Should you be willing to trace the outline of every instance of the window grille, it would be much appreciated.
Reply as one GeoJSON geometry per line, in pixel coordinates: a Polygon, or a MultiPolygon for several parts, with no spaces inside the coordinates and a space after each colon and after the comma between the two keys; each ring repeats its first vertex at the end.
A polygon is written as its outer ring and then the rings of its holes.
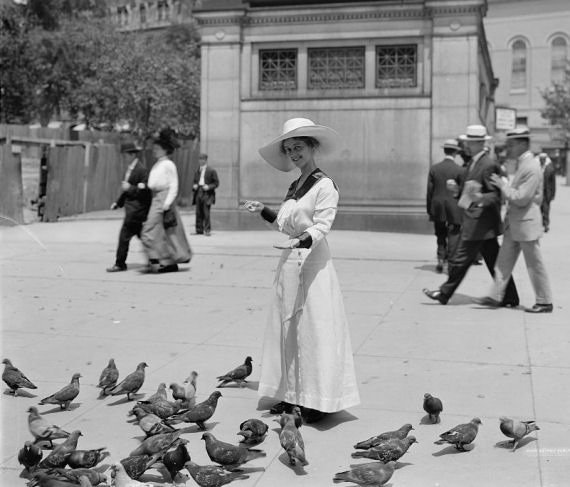
{"type": "Polygon", "coordinates": [[[284,91],[297,89],[297,49],[272,49],[270,50],[259,50],[259,57],[260,67],[259,86],[260,90],[284,91]]]}
{"type": "Polygon", "coordinates": [[[364,47],[345,47],[337,48],[322,48],[308,49],[308,89],[341,89],[364,88],[365,84],[365,51],[364,47]]]}
{"type": "Polygon", "coordinates": [[[552,41],[551,60],[551,79],[553,83],[561,83],[565,81],[568,60],[567,55],[567,43],[565,38],[561,37],[557,37],[552,41]]]}
{"type": "Polygon", "coordinates": [[[417,86],[417,45],[399,45],[397,46],[376,46],[376,88],[408,88],[417,86]]]}
{"type": "Polygon", "coordinates": [[[140,21],[142,24],[146,23],[147,19],[146,10],[146,6],[143,4],[141,4],[139,8],[140,20],[140,21]]]}
{"type": "Polygon", "coordinates": [[[511,89],[520,90],[526,88],[527,82],[527,51],[525,42],[521,40],[517,40],[512,47],[512,59],[511,82],[511,89]]]}

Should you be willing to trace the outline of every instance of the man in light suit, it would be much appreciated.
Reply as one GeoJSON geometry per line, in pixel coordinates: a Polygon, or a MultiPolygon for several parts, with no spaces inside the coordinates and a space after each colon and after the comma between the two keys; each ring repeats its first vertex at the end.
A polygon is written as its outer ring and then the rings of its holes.
{"type": "Polygon", "coordinates": [[[441,274],[444,265],[453,253],[459,240],[461,225],[462,211],[457,204],[459,189],[462,185],[465,169],[455,162],[455,157],[461,149],[455,139],[448,139],[443,145],[445,157],[442,161],[432,166],[429,171],[426,198],[426,209],[431,221],[433,221],[437,244],[437,260],[436,271],[441,274]]]}
{"type": "Polygon", "coordinates": [[[507,210],[505,218],[505,231],[503,241],[495,267],[495,279],[491,297],[483,298],[478,302],[494,307],[502,300],[507,282],[522,250],[530,279],[535,295],[535,304],[530,308],[525,308],[526,313],[549,313],[553,311],[551,288],[538,241],[543,234],[542,218],[540,207],[543,195],[543,177],[540,164],[529,150],[530,142],[530,132],[527,127],[514,129],[506,134],[507,157],[517,161],[516,171],[510,184],[497,176],[492,176],[492,181],[501,191],[507,203],[507,210]]]}
{"type": "MultiPolygon", "coordinates": [[[[501,171],[498,165],[489,156],[484,143],[490,139],[484,126],[478,125],[469,125],[465,134],[460,136],[465,149],[472,160],[465,176],[465,182],[457,205],[464,208],[460,241],[448,264],[448,279],[436,290],[423,289],[424,295],[445,305],[461,283],[480,252],[490,273],[494,276],[494,271],[496,259],[499,252],[499,246],[497,238],[502,232],[500,191],[491,183],[491,175],[495,174],[500,176],[501,171]]],[[[512,276],[509,280],[501,306],[516,307],[519,303],[519,298],[512,276]]]]}
{"type": "Polygon", "coordinates": [[[203,153],[199,155],[200,166],[194,175],[193,194],[193,199],[192,204],[196,206],[195,233],[210,236],[211,229],[210,214],[210,209],[211,205],[215,204],[215,191],[219,184],[217,172],[207,165],[208,155],[203,153]]]}

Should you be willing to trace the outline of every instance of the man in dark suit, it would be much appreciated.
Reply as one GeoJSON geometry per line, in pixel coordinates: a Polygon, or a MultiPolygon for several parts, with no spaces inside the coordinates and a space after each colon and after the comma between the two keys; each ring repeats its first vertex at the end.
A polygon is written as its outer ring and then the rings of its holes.
{"type": "Polygon", "coordinates": [[[441,274],[444,265],[453,253],[459,240],[462,215],[462,211],[457,205],[459,189],[462,185],[465,169],[459,166],[454,160],[460,149],[455,139],[449,139],[443,145],[445,157],[442,161],[432,166],[428,175],[426,202],[426,209],[430,219],[434,224],[434,230],[437,242],[437,260],[436,271],[441,274]]]}
{"type": "Polygon", "coordinates": [[[125,207],[125,217],[120,231],[115,263],[112,267],[107,268],[107,272],[118,272],[127,270],[126,262],[130,241],[134,235],[140,238],[142,227],[148,213],[152,197],[150,190],[146,186],[148,171],[139,160],[138,156],[141,150],[135,143],[130,142],[121,145],[121,156],[127,167],[124,179],[121,184],[122,191],[117,201],[111,205],[111,209],[125,207]],[[138,183],[143,183],[144,187],[140,188],[138,183]]]}
{"type": "Polygon", "coordinates": [[[200,167],[195,174],[193,184],[193,199],[192,204],[196,206],[195,233],[210,236],[211,233],[210,210],[211,205],[215,204],[215,191],[219,184],[218,176],[216,171],[208,166],[207,162],[208,158],[207,154],[201,153],[199,159],[200,163],[200,167]]]}
{"type": "Polygon", "coordinates": [[[543,175],[543,197],[541,205],[542,220],[544,231],[548,233],[550,224],[550,205],[555,196],[556,188],[556,176],[554,167],[552,163],[549,159],[547,153],[539,153],[539,160],[543,175]]]}
{"type": "MultiPolygon", "coordinates": [[[[501,211],[501,192],[491,181],[491,174],[501,174],[499,166],[488,156],[488,152],[485,148],[485,142],[490,139],[484,126],[478,125],[467,126],[466,134],[461,136],[465,149],[473,159],[466,174],[458,205],[464,209],[460,240],[457,248],[449,262],[448,280],[437,290],[424,289],[423,292],[431,299],[438,301],[442,304],[446,304],[462,281],[480,251],[490,273],[494,277],[494,269],[499,249],[497,238],[502,232],[501,211]]],[[[501,306],[518,307],[519,297],[511,276],[508,283],[501,306]]]]}

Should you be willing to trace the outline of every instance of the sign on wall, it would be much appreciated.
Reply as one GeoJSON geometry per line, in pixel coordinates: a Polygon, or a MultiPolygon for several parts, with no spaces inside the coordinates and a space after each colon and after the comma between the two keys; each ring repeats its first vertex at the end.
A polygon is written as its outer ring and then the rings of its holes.
{"type": "Polygon", "coordinates": [[[516,128],[516,109],[512,108],[500,107],[496,107],[495,112],[495,130],[511,130],[516,128]]]}

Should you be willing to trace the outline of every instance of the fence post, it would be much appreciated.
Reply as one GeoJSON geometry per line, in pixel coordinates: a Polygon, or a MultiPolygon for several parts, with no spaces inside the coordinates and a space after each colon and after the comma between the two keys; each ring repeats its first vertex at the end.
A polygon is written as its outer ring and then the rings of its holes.
{"type": "Polygon", "coordinates": [[[84,173],[83,196],[83,213],[87,213],[87,201],[89,178],[89,168],[91,148],[91,143],[89,142],[85,144],[84,161],[84,173]]]}

